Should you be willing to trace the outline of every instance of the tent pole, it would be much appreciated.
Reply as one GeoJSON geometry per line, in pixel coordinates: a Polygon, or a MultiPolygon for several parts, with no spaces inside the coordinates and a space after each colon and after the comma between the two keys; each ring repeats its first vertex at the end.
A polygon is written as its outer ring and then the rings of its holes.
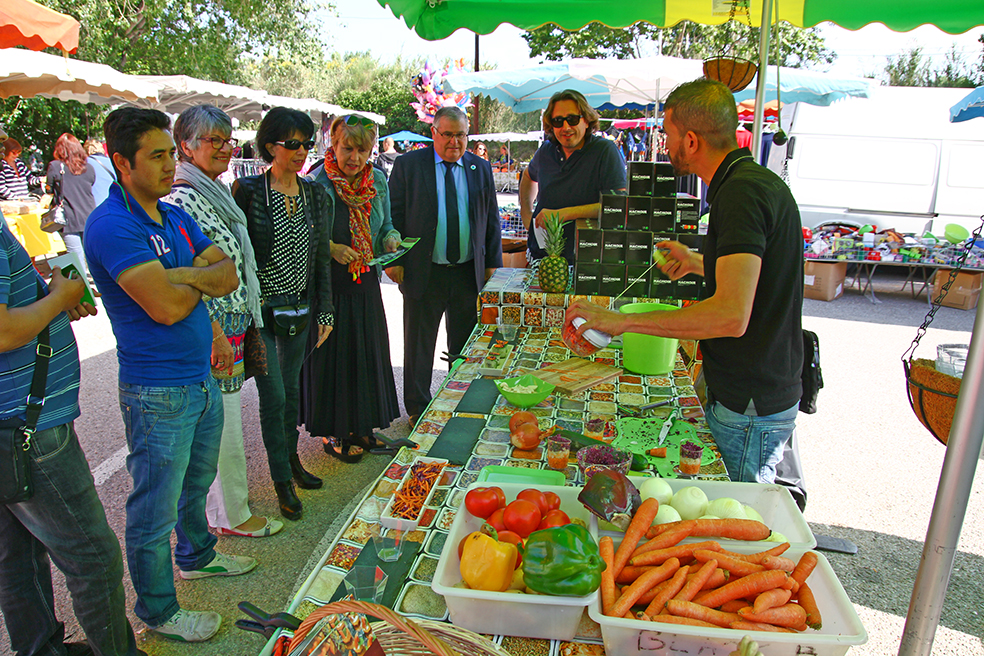
{"type": "Polygon", "coordinates": [[[756,81],[755,105],[753,123],[753,137],[752,154],[755,161],[759,161],[761,157],[761,138],[764,121],[764,112],[767,70],[769,57],[769,44],[772,8],[772,0],[763,0],[762,15],[760,26],[759,63],[756,81]]]}
{"type": "Polygon", "coordinates": [[[984,337],[978,334],[976,326],[984,325],[984,304],[979,303],[965,368],[936,495],[898,653],[902,656],[930,656],[938,626],[979,458],[984,444],[984,403],[979,403],[984,396],[984,337]]]}

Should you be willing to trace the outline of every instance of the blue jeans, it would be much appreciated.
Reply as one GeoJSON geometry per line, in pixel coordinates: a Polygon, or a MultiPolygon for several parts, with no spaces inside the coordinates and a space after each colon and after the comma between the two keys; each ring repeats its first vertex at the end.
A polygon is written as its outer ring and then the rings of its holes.
{"type": "Polygon", "coordinates": [[[118,540],[109,526],[84,454],[71,423],[34,433],[31,442],[32,471],[35,495],[25,502],[0,506],[0,605],[14,653],[21,654],[65,655],[64,626],[55,616],[49,556],[65,576],[76,616],[96,654],[109,655],[138,654],[132,629],[126,617],[122,554],[118,540]]]}
{"type": "Polygon", "coordinates": [[[134,613],[153,628],[169,620],[178,610],[170,548],[170,534],[173,529],[177,537],[174,559],[181,570],[195,570],[206,566],[214,557],[215,537],[209,533],[206,515],[206,496],[215,477],[224,415],[220,391],[213,378],[209,376],[200,383],[186,386],[156,387],[119,383],[119,395],[129,451],[126,464],[133,481],[133,489],[127,500],[126,547],[128,567],[137,597],[134,613]]]}
{"type": "Polygon", "coordinates": [[[774,483],[776,475],[776,467],[782,459],[783,449],[795,427],[795,420],[798,410],[798,404],[785,411],[765,416],[752,416],[736,413],[714,400],[706,414],[707,422],[732,480],[745,482],[774,483]]]}
{"type": "Polygon", "coordinates": [[[274,482],[288,482],[292,479],[289,457],[297,452],[301,365],[309,348],[308,335],[310,330],[318,330],[311,323],[301,332],[293,336],[280,337],[275,334],[272,319],[267,319],[259,332],[264,340],[268,356],[268,375],[255,377],[258,394],[260,420],[262,437],[267,455],[271,477],[274,482]]]}

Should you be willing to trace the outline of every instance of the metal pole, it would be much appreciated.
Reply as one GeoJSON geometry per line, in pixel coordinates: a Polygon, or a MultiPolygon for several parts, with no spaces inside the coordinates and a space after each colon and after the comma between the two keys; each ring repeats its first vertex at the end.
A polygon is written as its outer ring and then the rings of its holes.
{"type": "Polygon", "coordinates": [[[902,656],[930,656],[936,633],[978,462],[984,442],[984,403],[979,403],[984,396],[984,338],[977,334],[976,326],[984,325],[984,304],[979,302],[967,360],[935,500],[898,654],[902,656]]]}
{"type": "MultiPolygon", "coordinates": [[[[473,96],[473,119],[472,134],[481,134],[480,126],[479,107],[479,98],[477,94],[473,96]]],[[[474,72],[479,72],[480,68],[479,41],[479,34],[475,33],[475,40],[474,65],[474,72]]]]}
{"type": "Polygon", "coordinates": [[[753,136],[752,155],[755,161],[759,161],[761,157],[761,136],[763,126],[766,84],[766,74],[768,65],[769,43],[769,32],[771,24],[772,0],[763,0],[762,15],[760,26],[759,65],[758,67],[753,124],[753,136]]]}

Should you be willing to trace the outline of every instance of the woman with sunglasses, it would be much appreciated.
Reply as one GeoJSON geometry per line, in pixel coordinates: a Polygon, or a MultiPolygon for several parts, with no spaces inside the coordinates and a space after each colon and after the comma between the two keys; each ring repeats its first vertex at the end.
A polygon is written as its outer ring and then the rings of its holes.
{"type": "Polygon", "coordinates": [[[375,125],[369,120],[355,115],[336,117],[331,126],[331,147],[326,153],[324,164],[311,171],[312,178],[328,191],[331,242],[333,293],[338,322],[335,334],[324,347],[313,354],[302,372],[302,419],[311,435],[322,436],[326,453],[346,463],[358,462],[366,449],[374,448],[373,428],[389,426],[400,414],[390,357],[387,326],[379,283],[380,267],[366,264],[376,256],[396,250],[402,238],[391,222],[386,174],[367,163],[377,138],[375,125]]]}
{"type": "Polygon", "coordinates": [[[272,165],[264,174],[237,179],[233,187],[233,197],[246,216],[249,235],[255,253],[263,310],[263,326],[260,330],[268,352],[268,375],[257,377],[261,430],[271,473],[283,517],[292,520],[301,519],[302,506],[293,485],[306,489],[321,488],[322,480],[303,469],[297,453],[298,436],[299,376],[302,361],[308,351],[308,331],[317,333],[316,346],[320,347],[328,337],[333,325],[329,232],[328,199],[324,188],[298,176],[313,145],[314,124],[304,112],[282,107],[271,109],[261,122],[256,135],[256,148],[263,159],[272,165]]]}
{"type": "Polygon", "coordinates": [[[249,509],[245,454],[242,428],[241,389],[245,381],[243,357],[244,337],[249,326],[263,327],[263,319],[260,310],[260,291],[255,258],[246,225],[246,216],[218,177],[226,171],[237,140],[232,138],[232,121],[226,113],[212,105],[200,105],[184,110],[174,123],[173,136],[177,149],[178,160],[171,194],[163,200],[180,207],[192,216],[205,235],[235,262],[240,282],[239,289],[221,298],[205,298],[212,326],[211,371],[223,395],[224,425],[219,448],[218,473],[207,494],[206,513],[209,525],[221,535],[248,537],[264,537],[276,534],[284,527],[281,521],[253,515],[249,509]]]}
{"type": "Polygon", "coordinates": [[[473,151],[475,155],[487,161],[489,160],[486,144],[483,142],[477,142],[474,147],[473,151]]]}

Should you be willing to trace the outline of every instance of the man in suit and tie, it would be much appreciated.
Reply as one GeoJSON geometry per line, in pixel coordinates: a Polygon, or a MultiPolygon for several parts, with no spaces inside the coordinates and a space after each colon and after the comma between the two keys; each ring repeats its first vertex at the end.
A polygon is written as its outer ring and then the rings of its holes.
{"type": "Polygon", "coordinates": [[[467,115],[456,107],[443,107],[436,112],[432,129],[433,147],[407,153],[396,160],[389,182],[393,225],[405,237],[417,237],[421,240],[386,272],[399,285],[404,297],[404,403],[413,425],[430,402],[434,354],[441,317],[445,315],[449,354],[459,354],[476,324],[478,293],[495,268],[502,266],[501,235],[494,181],[490,164],[466,150],[468,125],[467,115]]]}

